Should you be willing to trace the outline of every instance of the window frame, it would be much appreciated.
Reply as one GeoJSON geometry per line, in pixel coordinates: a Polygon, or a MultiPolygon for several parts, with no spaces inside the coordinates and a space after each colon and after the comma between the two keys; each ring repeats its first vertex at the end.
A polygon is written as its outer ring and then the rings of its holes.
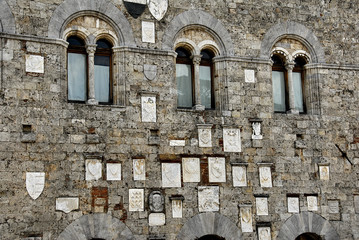
{"type": "Polygon", "coordinates": [[[214,64],[213,59],[215,55],[214,54],[211,50],[206,49],[202,49],[201,52],[206,51],[211,57],[211,59],[209,60],[202,57],[201,58],[200,66],[208,66],[210,67],[211,81],[211,107],[209,108],[205,108],[205,110],[214,110],[215,108],[215,102],[214,85],[214,64]]]}
{"type": "MultiPolygon", "coordinates": [[[[285,67],[285,63],[283,58],[284,57],[279,54],[274,54],[271,59],[275,56],[281,59],[282,64],[277,64],[273,63],[271,72],[272,71],[283,72],[284,77],[285,93],[285,110],[283,111],[276,111],[274,108],[274,94],[273,89],[272,87],[273,101],[273,105],[274,113],[286,113],[289,109],[289,96],[288,77],[288,72],[286,68],[285,67]]],[[[272,86],[273,84],[273,75],[271,78],[272,86]]]]}
{"type": "MultiPolygon", "coordinates": [[[[300,114],[306,114],[307,112],[306,105],[305,94],[305,83],[304,83],[306,78],[306,74],[305,67],[304,67],[307,63],[304,58],[302,59],[304,63],[303,65],[299,65],[295,64],[293,69],[292,72],[300,72],[301,74],[301,83],[302,91],[301,91],[303,102],[302,101],[303,107],[303,112],[301,112],[299,111],[300,114]]],[[[301,58],[303,58],[299,56],[294,59],[301,58]]]]}

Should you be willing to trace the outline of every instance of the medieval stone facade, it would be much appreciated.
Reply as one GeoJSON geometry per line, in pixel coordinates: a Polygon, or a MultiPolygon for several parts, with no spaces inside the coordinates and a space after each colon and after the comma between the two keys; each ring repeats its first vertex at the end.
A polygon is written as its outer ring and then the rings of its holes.
{"type": "Polygon", "coordinates": [[[315,1],[171,0],[167,1],[153,0],[0,0],[0,184],[0,239],[52,240],[89,239],[195,239],[200,238],[277,240],[314,239],[337,240],[359,239],[359,124],[359,73],[358,14],[357,1],[315,1]]]}

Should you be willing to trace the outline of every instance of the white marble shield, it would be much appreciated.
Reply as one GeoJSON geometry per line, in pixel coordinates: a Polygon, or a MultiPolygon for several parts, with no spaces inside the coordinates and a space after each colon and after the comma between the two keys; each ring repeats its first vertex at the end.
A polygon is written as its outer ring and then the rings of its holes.
{"type": "Polygon", "coordinates": [[[183,182],[200,182],[200,162],[199,158],[183,158],[182,161],[182,168],[183,178],[183,182]]]}
{"type": "Polygon", "coordinates": [[[228,129],[223,129],[223,137],[224,151],[227,152],[241,152],[241,146],[240,129],[230,128],[226,128],[228,129]]]}
{"type": "Polygon", "coordinates": [[[121,163],[107,163],[106,166],[106,174],[107,172],[106,179],[109,181],[120,181],[121,179],[121,163]]]}
{"type": "Polygon", "coordinates": [[[155,65],[144,64],[144,74],[147,79],[152,81],[153,80],[156,78],[157,72],[157,66],[155,65]]]}
{"type": "Polygon", "coordinates": [[[252,223],[253,223],[252,216],[252,211],[251,207],[241,207],[240,210],[241,226],[242,232],[253,232],[253,228],[252,223]]]}
{"type": "Polygon", "coordinates": [[[44,73],[44,57],[37,55],[26,55],[26,72],[40,73],[44,73]]]}
{"type": "Polygon", "coordinates": [[[212,147],[212,139],[211,128],[198,128],[199,148],[200,147],[212,147]]]}
{"type": "Polygon", "coordinates": [[[318,200],[317,196],[307,196],[308,211],[318,211],[318,200]]]}
{"type": "Polygon", "coordinates": [[[225,162],[225,158],[221,158],[219,157],[215,158],[213,157],[209,157],[208,160],[209,179],[209,182],[226,182],[226,175],[225,162]]]}
{"type": "Polygon", "coordinates": [[[269,167],[265,166],[263,167],[259,167],[260,183],[261,187],[272,187],[271,170],[272,169],[268,166],[269,167]]]}
{"type": "Polygon", "coordinates": [[[288,212],[291,213],[299,213],[299,198],[297,197],[289,197],[287,198],[288,206],[288,212]]]}
{"type": "Polygon", "coordinates": [[[144,211],[144,189],[129,189],[129,211],[144,211]]]}
{"type": "Polygon", "coordinates": [[[146,180],[146,172],[145,163],[145,159],[133,159],[133,177],[135,181],[140,180],[146,180]]]}
{"type": "Polygon", "coordinates": [[[152,96],[143,96],[141,97],[142,109],[142,122],[156,122],[156,97],[152,96]]]}
{"type": "Polygon", "coordinates": [[[198,208],[199,212],[215,211],[219,211],[219,187],[217,186],[198,186],[198,208]]]}
{"type": "Polygon", "coordinates": [[[181,187],[181,164],[177,163],[162,163],[162,187],[181,187]]]}
{"type": "Polygon", "coordinates": [[[183,206],[182,204],[182,200],[172,200],[172,217],[175,218],[182,218],[182,210],[183,206]]]}
{"type": "Polygon", "coordinates": [[[100,160],[94,159],[89,159],[87,160],[86,161],[86,169],[85,178],[87,181],[96,180],[100,179],[102,176],[102,164],[100,160]]]}
{"type": "Polygon", "coordinates": [[[263,215],[268,215],[268,198],[264,197],[257,197],[256,200],[256,211],[258,216],[263,215]]]}
{"type": "Polygon", "coordinates": [[[57,198],[56,201],[56,210],[62,211],[66,213],[70,213],[70,212],[79,208],[79,198],[77,197],[70,197],[68,198],[57,198]]]}
{"type": "Polygon", "coordinates": [[[246,187],[247,185],[246,168],[246,166],[233,166],[232,168],[233,182],[233,186],[236,187],[246,187]]]}
{"type": "Polygon", "coordinates": [[[148,7],[152,15],[159,21],[164,17],[167,11],[168,7],[168,0],[148,0],[148,7]]]}
{"type": "Polygon", "coordinates": [[[258,227],[258,239],[261,240],[271,240],[271,232],[270,227],[258,227]]]}
{"type": "Polygon", "coordinates": [[[330,171],[329,166],[325,165],[321,166],[319,166],[319,170],[320,180],[329,180],[330,178],[330,171]]]}
{"type": "Polygon", "coordinates": [[[40,196],[44,189],[45,183],[45,173],[43,172],[26,172],[26,187],[27,191],[31,198],[32,198],[35,200],[40,196]]]}

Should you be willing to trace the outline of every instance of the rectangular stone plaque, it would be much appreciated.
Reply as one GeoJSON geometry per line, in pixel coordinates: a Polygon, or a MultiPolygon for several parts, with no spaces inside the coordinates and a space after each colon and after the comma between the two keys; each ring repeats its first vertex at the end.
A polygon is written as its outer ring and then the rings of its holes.
{"type": "Polygon", "coordinates": [[[258,240],[271,240],[271,231],[270,227],[258,227],[258,240]]]}
{"type": "Polygon", "coordinates": [[[141,181],[142,180],[146,180],[146,172],[145,163],[145,159],[133,159],[133,177],[135,181],[137,180],[141,181]]]}
{"type": "Polygon", "coordinates": [[[355,213],[359,213],[359,195],[354,195],[354,205],[355,213]]]}
{"type": "Polygon", "coordinates": [[[146,21],[142,21],[142,42],[155,43],[155,23],[153,22],[146,21]]]}
{"type": "Polygon", "coordinates": [[[150,214],[149,215],[149,226],[161,226],[165,225],[165,214],[163,213],[152,213],[150,214]]]}
{"type": "Polygon", "coordinates": [[[332,214],[336,214],[339,213],[339,201],[337,200],[328,200],[328,212],[332,214]]]}
{"type": "Polygon", "coordinates": [[[251,207],[242,207],[240,208],[240,212],[241,226],[242,232],[253,232],[253,228],[252,211],[251,207]]]}
{"type": "Polygon", "coordinates": [[[120,181],[121,179],[121,163],[107,163],[106,166],[106,179],[110,181],[120,181]]]}
{"type": "Polygon", "coordinates": [[[198,204],[199,212],[218,211],[219,211],[219,187],[217,186],[198,186],[198,204]]]}
{"type": "Polygon", "coordinates": [[[144,189],[129,189],[129,211],[144,211],[144,189]]]}
{"type": "Polygon", "coordinates": [[[185,145],[185,140],[170,140],[170,146],[184,147],[185,145]]]}
{"type": "Polygon", "coordinates": [[[330,172],[329,166],[325,165],[321,165],[323,166],[319,166],[320,181],[321,180],[329,180],[329,176],[330,172]]]}
{"type": "Polygon", "coordinates": [[[217,157],[209,157],[208,160],[209,179],[209,182],[226,182],[226,173],[225,162],[225,158],[217,157]]]}
{"type": "Polygon", "coordinates": [[[67,198],[56,198],[56,210],[62,211],[66,213],[68,213],[74,210],[80,209],[79,208],[79,198],[77,197],[69,197],[67,198]]]}
{"type": "Polygon", "coordinates": [[[255,71],[252,69],[246,69],[244,70],[245,76],[245,82],[252,83],[256,82],[255,81],[255,71]]]}
{"type": "Polygon", "coordinates": [[[235,187],[246,187],[247,185],[246,168],[246,166],[232,166],[233,185],[235,187]]]}
{"type": "Polygon", "coordinates": [[[101,179],[100,178],[102,177],[102,165],[101,160],[93,159],[89,159],[85,161],[86,167],[85,179],[88,181],[101,179]]]}
{"type": "Polygon", "coordinates": [[[316,196],[307,196],[307,203],[308,211],[318,211],[318,197],[316,196]]]}
{"type": "Polygon", "coordinates": [[[272,187],[271,170],[272,169],[268,166],[261,166],[260,168],[259,166],[260,183],[261,187],[272,187]]]}
{"type": "Polygon", "coordinates": [[[183,178],[183,182],[200,182],[200,159],[198,158],[182,158],[182,168],[183,178]]]}
{"type": "Polygon", "coordinates": [[[183,206],[182,204],[182,200],[172,200],[172,217],[175,218],[182,218],[182,210],[183,206]]]}
{"type": "Polygon", "coordinates": [[[181,167],[179,163],[162,163],[162,187],[181,187],[181,171],[180,167],[181,167]]]}
{"type": "Polygon", "coordinates": [[[289,197],[287,198],[288,208],[288,212],[291,213],[299,213],[299,198],[297,197],[289,197]]]}
{"type": "Polygon", "coordinates": [[[44,57],[43,57],[39,55],[26,55],[26,72],[39,73],[44,73],[44,57]]]}
{"type": "Polygon", "coordinates": [[[152,96],[143,96],[141,97],[142,109],[142,122],[156,122],[156,97],[152,96]]]}
{"type": "Polygon", "coordinates": [[[268,215],[268,198],[266,197],[257,197],[256,200],[256,213],[258,216],[263,215],[268,215]]]}
{"type": "Polygon", "coordinates": [[[200,125],[199,127],[198,125],[198,135],[199,147],[204,147],[202,148],[208,147],[212,147],[212,125],[204,126],[200,125]]]}
{"type": "Polygon", "coordinates": [[[227,152],[241,152],[241,144],[240,133],[240,129],[232,128],[224,128],[223,131],[223,137],[224,151],[227,152]]]}

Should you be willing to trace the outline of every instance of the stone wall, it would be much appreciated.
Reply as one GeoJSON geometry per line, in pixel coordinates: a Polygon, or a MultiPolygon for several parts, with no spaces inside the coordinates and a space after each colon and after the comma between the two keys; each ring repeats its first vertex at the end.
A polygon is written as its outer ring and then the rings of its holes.
{"type": "Polygon", "coordinates": [[[46,1],[0,0],[1,79],[0,104],[0,221],[1,239],[89,239],[93,238],[116,239],[194,239],[206,234],[215,234],[228,239],[257,239],[260,227],[270,227],[271,239],[291,239],[305,232],[312,232],[330,239],[359,239],[359,194],[357,181],[359,158],[359,110],[358,51],[355,2],[351,1],[289,1],[284,2],[231,0],[225,1],[169,1],[167,12],[162,20],[156,21],[147,7],[142,15],[135,19],[128,12],[121,0],[101,1],[50,0],[46,1]],[[114,63],[118,64],[118,85],[114,90],[118,100],[114,105],[95,105],[67,102],[67,43],[63,32],[68,23],[76,17],[86,15],[100,18],[118,32],[119,43],[114,63]],[[214,58],[215,66],[214,80],[216,108],[212,110],[177,109],[176,61],[175,46],[177,38],[191,38],[198,43],[209,38],[216,43],[219,54],[214,58]],[[307,72],[310,77],[310,92],[313,103],[312,111],[304,114],[274,113],[270,55],[278,40],[282,40],[279,45],[299,41],[312,56],[307,72]],[[185,158],[199,158],[201,182],[181,182],[181,187],[162,187],[163,163],[180,163],[185,158]],[[201,186],[219,187],[219,211],[200,212],[198,194],[201,186]],[[164,197],[164,203],[165,225],[154,226],[150,220],[149,194],[158,189],[164,197]],[[225,158],[226,182],[210,183],[208,160],[212,157],[225,158]],[[26,187],[29,172],[45,172],[45,184],[40,196],[34,200],[26,187]],[[156,96],[156,122],[142,122],[141,96],[156,96]],[[224,134],[226,128],[240,129],[241,152],[226,152],[224,134]],[[129,189],[144,189],[144,211],[130,211],[129,189]],[[211,124],[212,147],[199,147],[198,129],[203,124],[211,124]],[[155,43],[142,42],[141,21],[155,22],[155,43]],[[233,166],[245,166],[247,170],[247,186],[233,187],[233,166]],[[44,72],[26,71],[27,56],[43,56],[44,72]],[[102,165],[101,176],[98,180],[86,180],[87,161],[94,161],[102,165]],[[121,163],[121,181],[106,181],[107,163],[121,163]],[[146,180],[134,180],[133,159],[145,159],[146,180]],[[272,187],[261,187],[259,170],[263,165],[271,168],[272,187]],[[184,197],[182,218],[172,218],[172,201],[184,197]],[[268,215],[257,215],[256,200],[258,196],[268,198],[268,215]],[[243,208],[251,208],[252,230],[244,229],[241,214],[243,208]],[[263,139],[252,139],[252,121],[260,121],[263,139]],[[297,197],[299,201],[299,213],[288,212],[288,197],[297,197]],[[151,81],[145,74],[145,65],[157,66],[156,75],[151,81]],[[308,209],[308,196],[317,196],[318,210],[308,209]],[[245,72],[254,69],[255,83],[245,82],[245,72]],[[325,180],[319,171],[322,166],[329,166],[329,180],[325,180]],[[72,205],[65,198],[79,199],[79,204],[72,205]],[[174,140],[184,141],[184,146],[172,146],[174,140]],[[65,207],[57,206],[59,200],[65,201],[65,207]],[[204,34],[194,33],[193,29],[201,29],[204,34]]]}

